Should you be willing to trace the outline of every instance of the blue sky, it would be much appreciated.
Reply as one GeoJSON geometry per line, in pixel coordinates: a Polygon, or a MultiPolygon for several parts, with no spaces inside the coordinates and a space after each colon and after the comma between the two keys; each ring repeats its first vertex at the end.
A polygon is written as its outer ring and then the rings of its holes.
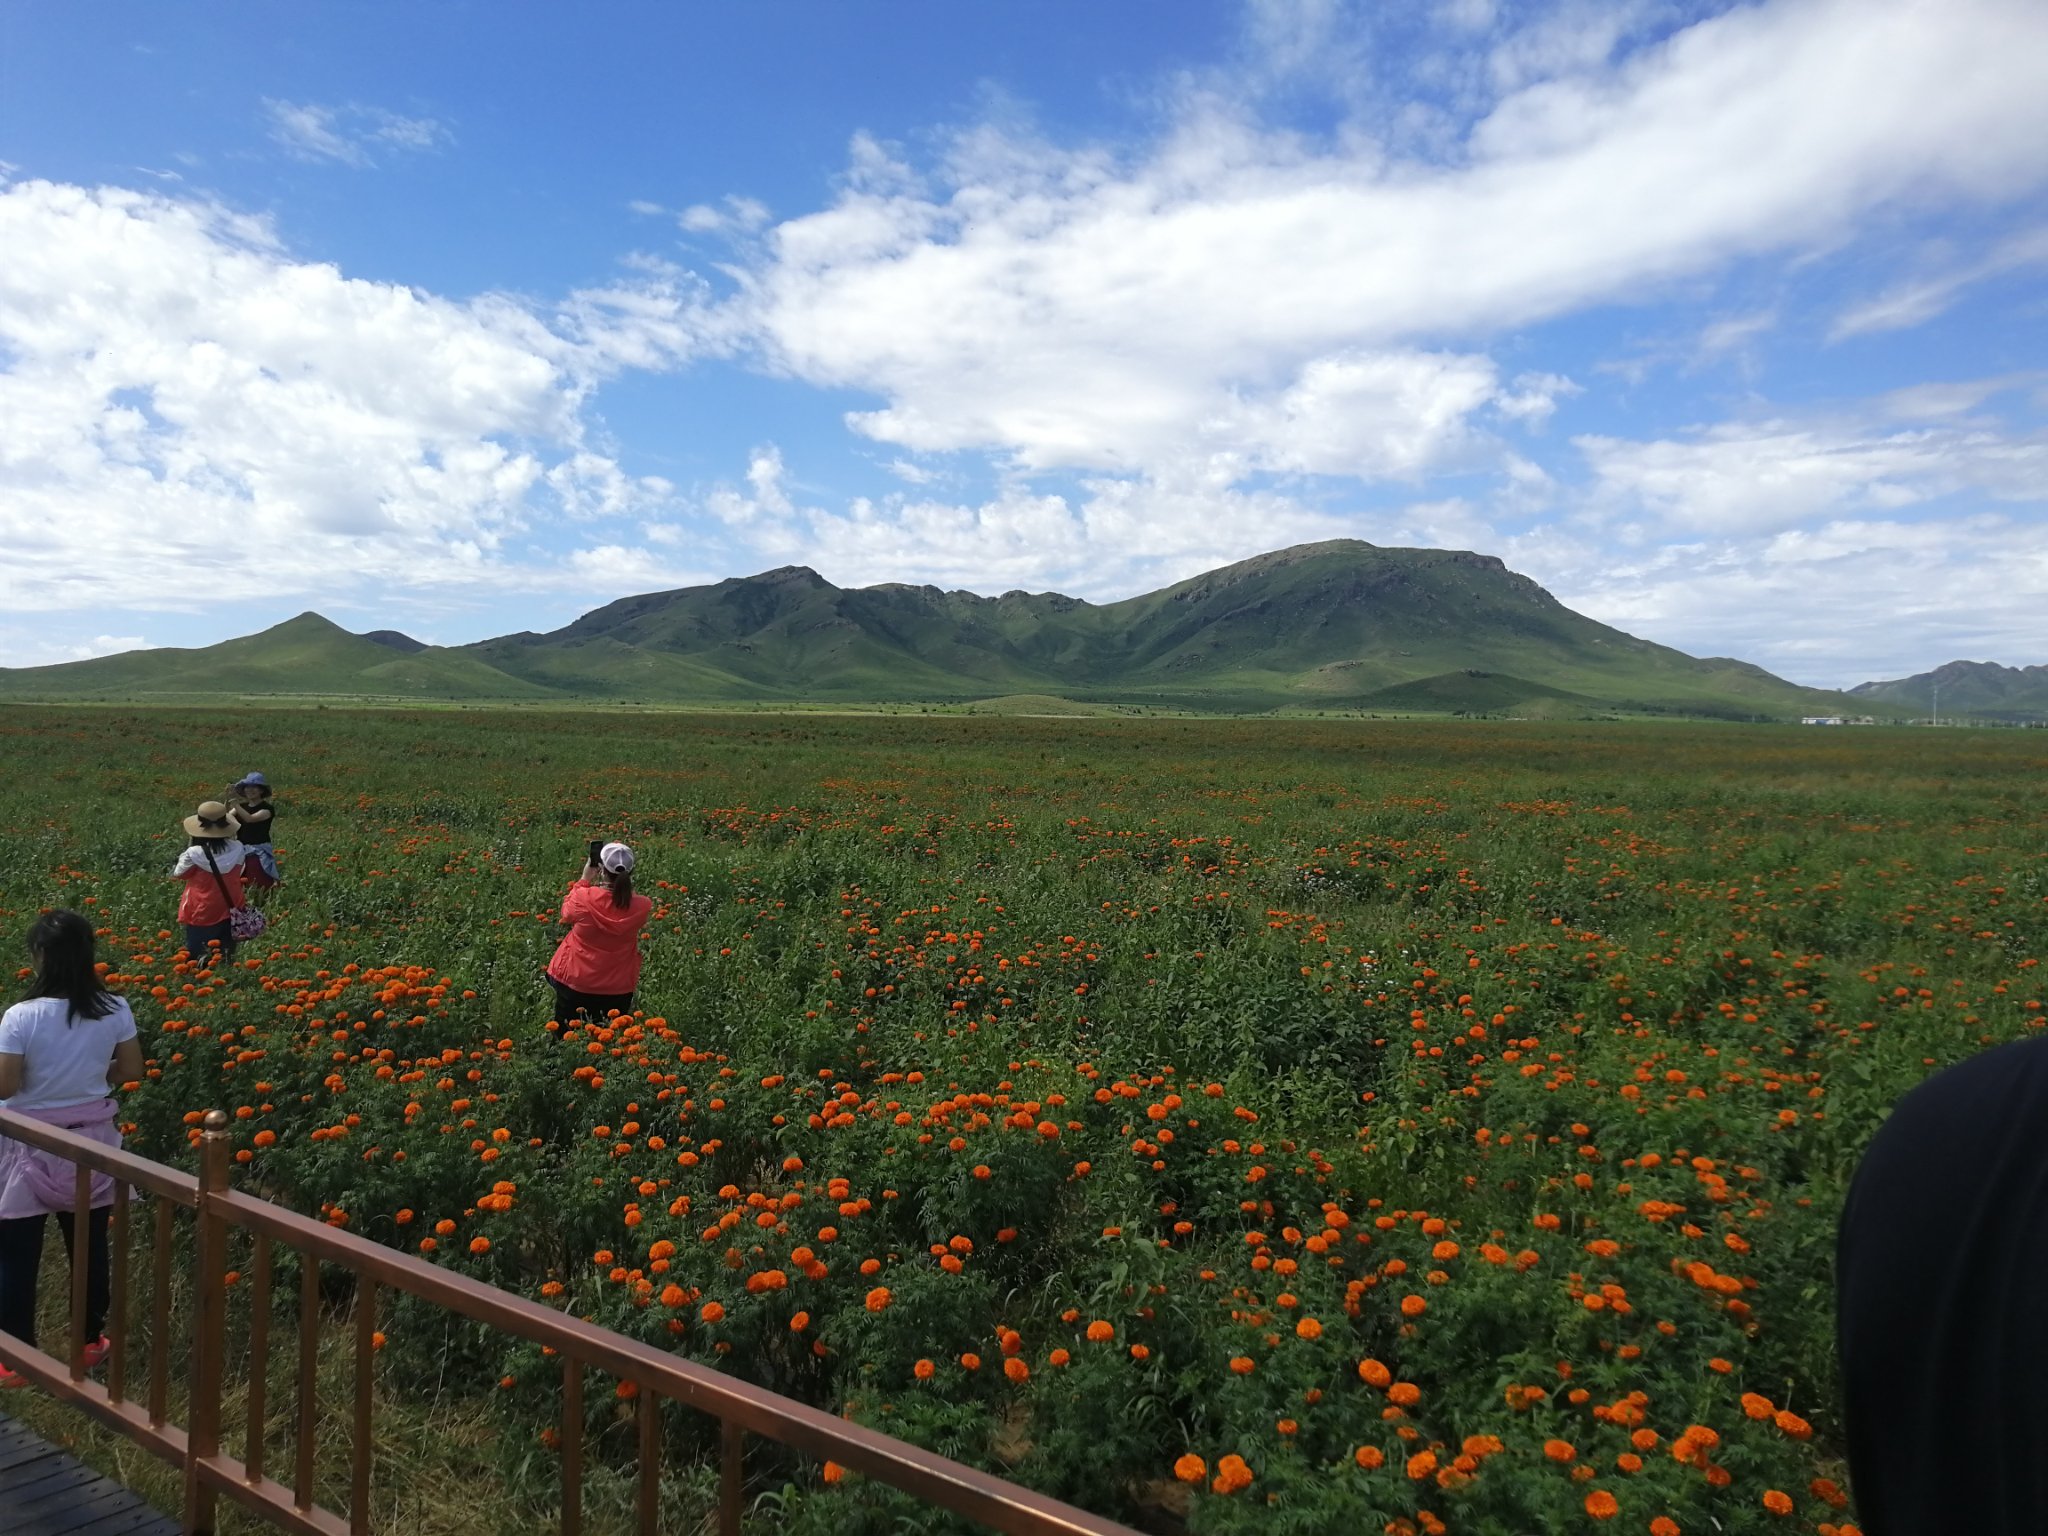
{"type": "Polygon", "coordinates": [[[844,585],[893,580],[1117,598],[1283,544],[1336,536],[1494,552],[1580,610],[1650,638],[1828,686],[1901,675],[1957,657],[2048,663],[2048,9],[2034,0],[1339,4],[1339,0],[852,5],[755,4],[11,6],[0,16],[0,663],[23,666],[147,644],[202,645],[315,608],[355,628],[395,626],[446,644],[559,624],[612,597],[803,562],[844,585]]]}

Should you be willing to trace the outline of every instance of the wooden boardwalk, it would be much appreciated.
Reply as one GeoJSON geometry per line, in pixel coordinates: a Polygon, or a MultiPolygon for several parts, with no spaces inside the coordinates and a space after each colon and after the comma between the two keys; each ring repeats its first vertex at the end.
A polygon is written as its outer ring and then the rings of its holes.
{"type": "Polygon", "coordinates": [[[0,1531],[7,1536],[179,1536],[179,1522],[162,1514],[125,1489],[37,1438],[15,1421],[0,1413],[0,1531]]]}

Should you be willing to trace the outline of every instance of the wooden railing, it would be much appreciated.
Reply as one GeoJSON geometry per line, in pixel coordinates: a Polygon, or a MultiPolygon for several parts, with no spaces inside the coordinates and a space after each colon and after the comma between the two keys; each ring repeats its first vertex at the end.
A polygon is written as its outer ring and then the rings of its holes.
{"type": "Polygon", "coordinates": [[[217,1110],[206,1115],[196,1177],[0,1109],[0,1133],[73,1163],[75,1248],[65,1360],[0,1332],[0,1354],[13,1369],[183,1470],[183,1529],[194,1536],[214,1531],[217,1500],[224,1495],[282,1530],[309,1536],[366,1536],[372,1529],[374,1360],[380,1292],[393,1290],[543,1346],[561,1362],[561,1533],[577,1536],[582,1526],[585,1372],[593,1370],[633,1386],[637,1437],[635,1519],[640,1536],[658,1533],[662,1404],[669,1399],[720,1420],[718,1532],[738,1536],[745,1504],[744,1448],[749,1433],[846,1467],[1010,1536],[1134,1536],[1128,1528],[909,1444],[230,1188],[227,1119],[217,1110]],[[348,1514],[341,1516],[316,1502],[316,1386],[323,1263],[354,1275],[354,1393],[348,1514]],[[278,1244],[298,1255],[300,1265],[296,1421],[291,1485],[269,1476],[266,1434],[274,1248],[278,1244]],[[241,1458],[222,1449],[231,1230],[250,1237],[248,1386],[241,1458]],[[87,1238],[94,1172],[116,1181],[109,1227],[111,1298],[106,1327],[111,1346],[104,1386],[87,1372],[87,1238]],[[195,1213],[191,1288],[195,1308],[188,1355],[186,1424],[170,1422],[171,1288],[175,1263],[173,1222],[179,1206],[195,1213]],[[142,1402],[131,1397],[131,1280],[136,1202],[130,1189],[154,1196],[148,1378],[142,1402]]]}

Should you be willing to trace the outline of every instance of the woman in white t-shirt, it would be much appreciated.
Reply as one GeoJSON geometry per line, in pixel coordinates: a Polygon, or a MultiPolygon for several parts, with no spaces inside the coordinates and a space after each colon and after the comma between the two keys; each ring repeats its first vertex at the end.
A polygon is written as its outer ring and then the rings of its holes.
{"type": "MultiPolygon", "coordinates": [[[[25,998],[0,1015],[0,1108],[119,1148],[113,1088],[142,1079],[145,1064],[129,1004],[105,988],[94,961],[95,935],[89,920],[74,912],[59,909],[40,916],[28,934],[35,975],[25,998]]],[[[56,1214],[72,1262],[78,1262],[73,1221],[75,1167],[66,1160],[5,1137],[0,1126],[0,1331],[33,1346],[37,1286],[47,1214],[56,1214]]],[[[98,1366],[111,1348],[102,1331],[109,1304],[108,1217],[114,1194],[111,1177],[93,1175],[87,1251],[87,1365],[98,1366]]],[[[0,1360],[0,1387],[21,1386],[25,1380],[0,1360]]]]}

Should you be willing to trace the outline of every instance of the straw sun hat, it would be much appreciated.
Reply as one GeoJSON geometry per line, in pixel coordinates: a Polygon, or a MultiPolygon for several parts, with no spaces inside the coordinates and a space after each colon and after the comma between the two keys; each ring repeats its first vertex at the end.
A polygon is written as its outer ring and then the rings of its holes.
{"type": "Polygon", "coordinates": [[[209,800],[198,805],[196,813],[183,820],[184,830],[192,837],[215,839],[234,837],[236,828],[225,805],[218,800],[209,800]]]}

